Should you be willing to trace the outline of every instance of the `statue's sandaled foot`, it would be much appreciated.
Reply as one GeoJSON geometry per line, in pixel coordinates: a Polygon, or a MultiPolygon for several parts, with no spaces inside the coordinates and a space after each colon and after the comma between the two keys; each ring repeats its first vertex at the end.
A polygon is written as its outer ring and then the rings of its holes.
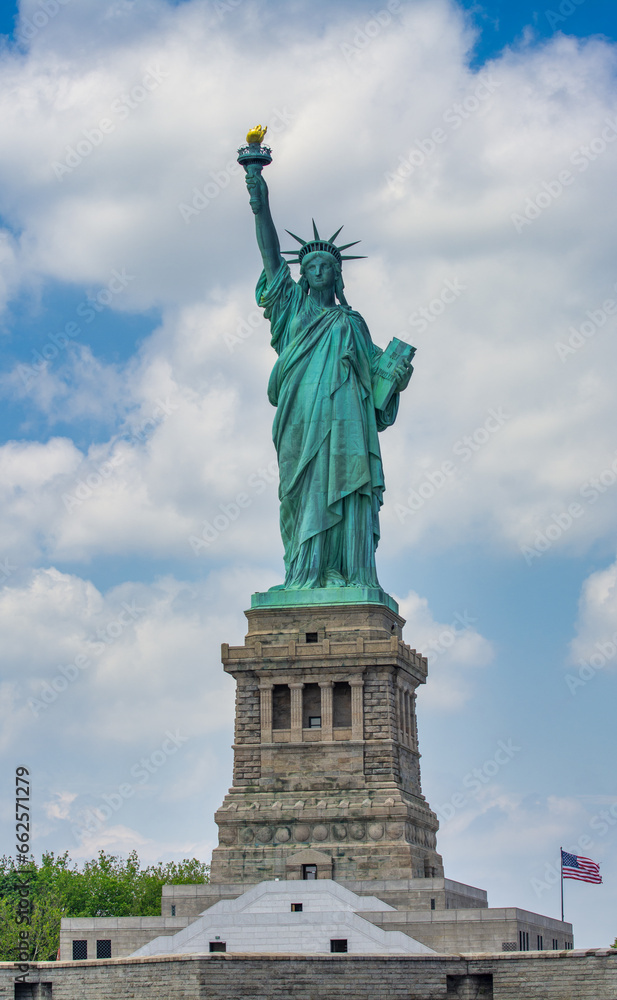
{"type": "Polygon", "coordinates": [[[285,589],[285,585],[283,584],[279,584],[281,585],[276,585],[269,588],[267,592],[276,591],[281,591],[285,589]]]}
{"type": "Polygon", "coordinates": [[[329,570],[326,574],[324,587],[328,588],[333,587],[346,587],[347,583],[340,572],[333,570],[329,570]]]}

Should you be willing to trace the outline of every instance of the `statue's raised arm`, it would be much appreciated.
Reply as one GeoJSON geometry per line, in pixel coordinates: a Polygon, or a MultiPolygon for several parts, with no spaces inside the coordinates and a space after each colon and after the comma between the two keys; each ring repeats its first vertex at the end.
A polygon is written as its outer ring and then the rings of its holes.
{"type": "Polygon", "coordinates": [[[246,183],[250,198],[250,204],[255,217],[257,242],[262,256],[264,269],[269,284],[279,269],[283,259],[281,255],[279,240],[269,207],[269,194],[267,185],[257,166],[249,164],[246,175],[246,183]]]}
{"type": "Polygon", "coordinates": [[[262,176],[262,169],[271,162],[271,148],[261,143],[267,131],[267,126],[258,125],[247,132],[246,146],[240,146],[238,160],[244,167],[246,174],[246,183],[250,197],[250,204],[255,217],[257,241],[263,259],[264,271],[269,285],[279,270],[283,260],[277,233],[270,213],[268,188],[262,176]]]}

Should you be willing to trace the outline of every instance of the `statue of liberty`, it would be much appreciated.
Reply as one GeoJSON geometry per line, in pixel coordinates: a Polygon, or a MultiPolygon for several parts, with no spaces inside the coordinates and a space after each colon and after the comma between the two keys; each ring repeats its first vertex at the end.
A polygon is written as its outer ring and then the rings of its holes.
{"type": "MultiPolygon", "coordinates": [[[[412,373],[413,348],[395,339],[385,353],[373,343],[363,317],[349,306],[344,295],[342,261],[357,258],[343,255],[342,251],[356,244],[334,245],[340,229],[328,240],[321,238],[313,222],[314,239],[308,241],[290,234],[300,245],[297,251],[289,251],[300,265],[300,280],[294,281],[282,253],[269,206],[268,188],[260,170],[271,157],[259,163],[245,155],[246,180],[264,267],[256,288],[256,299],[271,327],[271,343],[278,356],[268,384],[268,398],[276,409],[272,433],[279,464],[280,529],[284,546],[285,582],[277,591],[354,587],[379,588],[374,557],[379,538],[379,512],[385,487],[378,433],[395,422],[401,392],[407,387],[412,373]]],[[[252,150],[270,151],[253,140],[252,150]]]]}

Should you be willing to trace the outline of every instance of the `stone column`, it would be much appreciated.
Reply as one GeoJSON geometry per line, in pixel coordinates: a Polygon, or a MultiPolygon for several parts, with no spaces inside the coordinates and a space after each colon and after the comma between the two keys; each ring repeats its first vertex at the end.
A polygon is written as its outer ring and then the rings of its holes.
{"type": "Polygon", "coordinates": [[[404,696],[401,682],[397,679],[396,696],[397,719],[398,739],[400,743],[404,743],[404,713],[403,700],[404,696]]]}
{"type": "Polygon", "coordinates": [[[363,689],[364,683],[363,678],[353,678],[349,681],[351,688],[352,740],[362,740],[364,736],[363,701],[363,689]]]}
{"type": "Polygon", "coordinates": [[[297,682],[295,683],[290,683],[289,686],[291,693],[291,725],[290,738],[292,742],[302,742],[302,694],[304,682],[297,682]]]}
{"type": "Polygon", "coordinates": [[[321,738],[325,741],[333,741],[333,680],[319,681],[319,686],[321,690],[321,738]]]}
{"type": "Polygon", "coordinates": [[[273,741],[272,728],[272,701],[273,683],[268,681],[261,681],[259,686],[260,690],[261,737],[261,743],[270,743],[273,741]]]}
{"type": "Polygon", "coordinates": [[[409,747],[411,744],[411,730],[410,707],[410,702],[409,693],[406,689],[404,692],[405,718],[405,741],[409,747]]]}

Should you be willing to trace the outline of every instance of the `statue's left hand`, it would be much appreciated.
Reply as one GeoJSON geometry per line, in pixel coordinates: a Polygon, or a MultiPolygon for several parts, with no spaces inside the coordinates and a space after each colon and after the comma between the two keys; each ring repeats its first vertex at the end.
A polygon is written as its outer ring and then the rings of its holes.
{"type": "Polygon", "coordinates": [[[402,392],[408,385],[414,369],[410,361],[402,360],[397,365],[394,370],[394,374],[396,382],[396,392],[402,392]]]}

